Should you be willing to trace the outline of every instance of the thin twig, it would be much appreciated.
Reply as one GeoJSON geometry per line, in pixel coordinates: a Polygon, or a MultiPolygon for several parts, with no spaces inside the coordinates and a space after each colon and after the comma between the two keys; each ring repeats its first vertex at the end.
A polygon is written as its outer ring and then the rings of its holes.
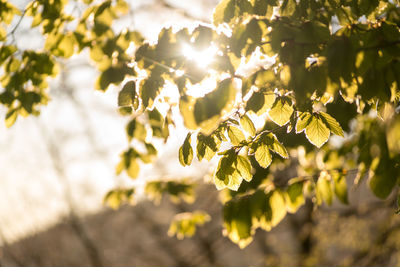
{"type": "Polygon", "coordinates": [[[14,34],[18,28],[23,19],[27,12],[33,5],[36,1],[33,1],[28,4],[28,5],[22,13],[17,23],[14,27],[6,36],[7,37],[11,36],[9,35],[14,35],[14,34]]]}

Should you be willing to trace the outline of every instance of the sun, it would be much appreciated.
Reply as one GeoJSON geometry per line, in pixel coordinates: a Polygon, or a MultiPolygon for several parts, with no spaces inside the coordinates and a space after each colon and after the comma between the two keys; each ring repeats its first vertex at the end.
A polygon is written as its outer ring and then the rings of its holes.
{"type": "Polygon", "coordinates": [[[198,50],[194,49],[191,45],[187,44],[184,44],[182,50],[183,55],[189,60],[191,60],[195,62],[198,66],[202,68],[206,68],[209,64],[213,62],[214,58],[218,51],[218,48],[212,45],[207,48],[203,50],[198,50]]]}

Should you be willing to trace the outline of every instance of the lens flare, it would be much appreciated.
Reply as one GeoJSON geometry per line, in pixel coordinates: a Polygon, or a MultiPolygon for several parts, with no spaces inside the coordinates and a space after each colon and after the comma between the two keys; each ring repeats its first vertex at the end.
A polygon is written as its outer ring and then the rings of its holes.
{"type": "Polygon", "coordinates": [[[199,65],[198,66],[202,68],[206,68],[214,59],[214,58],[218,51],[218,48],[214,46],[211,46],[203,50],[199,51],[195,49],[191,46],[187,44],[185,44],[182,49],[183,54],[186,58],[195,62],[199,65]]]}

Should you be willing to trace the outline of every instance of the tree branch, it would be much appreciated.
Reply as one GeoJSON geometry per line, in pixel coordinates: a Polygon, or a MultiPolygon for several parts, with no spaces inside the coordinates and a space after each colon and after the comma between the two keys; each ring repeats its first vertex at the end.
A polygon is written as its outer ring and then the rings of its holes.
{"type": "Polygon", "coordinates": [[[28,4],[28,5],[24,10],[21,15],[18,21],[11,31],[5,36],[8,37],[11,35],[14,36],[14,34],[18,28],[27,12],[33,5],[36,1],[33,1],[28,4]]]}

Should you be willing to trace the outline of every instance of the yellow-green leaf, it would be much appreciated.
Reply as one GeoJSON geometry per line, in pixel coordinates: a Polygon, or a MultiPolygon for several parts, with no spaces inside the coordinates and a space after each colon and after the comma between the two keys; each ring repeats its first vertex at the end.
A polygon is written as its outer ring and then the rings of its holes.
{"type": "Polygon", "coordinates": [[[136,85],[134,81],[130,81],[126,83],[123,88],[119,93],[118,98],[118,106],[120,107],[127,106],[131,106],[133,102],[134,96],[135,98],[136,90],[135,92],[136,85]]]}
{"type": "Polygon", "coordinates": [[[137,158],[132,157],[130,160],[129,165],[126,170],[127,174],[132,178],[134,179],[138,176],[140,168],[139,164],[136,159],[137,158]]]}
{"type": "Polygon", "coordinates": [[[336,173],[332,175],[332,176],[334,183],[334,191],[337,198],[344,204],[348,204],[347,185],[346,180],[346,176],[341,173],[336,173]]]}
{"type": "Polygon", "coordinates": [[[171,223],[168,232],[168,236],[172,236],[176,235],[177,238],[181,240],[187,237],[192,237],[196,231],[196,227],[204,224],[209,221],[210,221],[211,217],[206,213],[202,211],[196,211],[194,212],[188,212],[176,214],[173,219],[171,223]]]}
{"type": "Polygon", "coordinates": [[[322,204],[322,201],[326,202],[329,205],[331,205],[333,197],[333,194],[331,186],[330,179],[331,178],[329,174],[325,172],[322,172],[319,177],[316,186],[316,192],[317,202],[319,205],[322,204]]]}
{"type": "Polygon", "coordinates": [[[344,135],[343,130],[338,122],[333,117],[328,114],[324,112],[320,112],[321,118],[324,122],[331,132],[339,136],[344,137],[344,135]]]}
{"type": "Polygon", "coordinates": [[[180,148],[179,151],[179,160],[182,166],[186,166],[191,164],[193,157],[193,150],[190,143],[191,141],[191,135],[190,131],[187,135],[183,144],[180,148]]]}
{"type": "Polygon", "coordinates": [[[272,213],[271,220],[271,226],[273,227],[277,225],[286,215],[286,207],[285,200],[281,192],[275,190],[272,194],[269,199],[269,203],[271,208],[272,213]]]}
{"type": "Polygon", "coordinates": [[[295,213],[299,208],[301,206],[305,203],[305,200],[303,192],[303,182],[292,182],[294,183],[290,183],[286,191],[285,197],[287,210],[291,213],[295,213]]]}
{"type": "Polygon", "coordinates": [[[232,144],[235,146],[239,145],[241,141],[245,140],[245,137],[242,131],[238,128],[234,126],[229,126],[227,132],[232,144]]]}
{"type": "Polygon", "coordinates": [[[259,144],[255,152],[255,158],[261,167],[266,168],[271,164],[272,160],[272,158],[268,148],[267,145],[263,144],[259,144]]]}
{"type": "Polygon", "coordinates": [[[282,126],[289,122],[291,116],[293,112],[293,108],[292,106],[286,98],[278,98],[275,102],[271,109],[269,110],[268,114],[272,121],[273,121],[280,126],[282,126]]]}
{"type": "Polygon", "coordinates": [[[304,131],[307,126],[311,121],[312,117],[310,113],[308,112],[302,112],[298,117],[296,124],[296,128],[295,129],[297,134],[302,132],[303,131],[304,131]]]}
{"type": "Polygon", "coordinates": [[[289,156],[289,155],[285,147],[281,144],[277,138],[273,133],[269,133],[268,136],[269,137],[272,139],[272,144],[268,146],[272,151],[278,154],[282,157],[284,158],[288,158],[289,156]]]}
{"type": "Polygon", "coordinates": [[[7,128],[8,126],[8,128],[12,126],[15,122],[17,118],[18,114],[16,109],[13,109],[9,111],[6,115],[5,120],[5,124],[7,128]]]}
{"type": "Polygon", "coordinates": [[[328,141],[330,135],[330,131],[323,121],[319,116],[312,116],[311,120],[305,129],[305,133],[307,138],[311,143],[319,148],[328,141]]]}
{"type": "Polygon", "coordinates": [[[240,123],[243,129],[247,132],[252,136],[254,136],[256,134],[256,130],[254,125],[250,118],[245,114],[245,115],[240,118],[240,123]]]}
{"type": "Polygon", "coordinates": [[[251,181],[252,177],[251,168],[251,164],[248,158],[240,155],[238,155],[236,161],[236,168],[237,170],[243,178],[244,179],[248,182],[251,181]]]}

